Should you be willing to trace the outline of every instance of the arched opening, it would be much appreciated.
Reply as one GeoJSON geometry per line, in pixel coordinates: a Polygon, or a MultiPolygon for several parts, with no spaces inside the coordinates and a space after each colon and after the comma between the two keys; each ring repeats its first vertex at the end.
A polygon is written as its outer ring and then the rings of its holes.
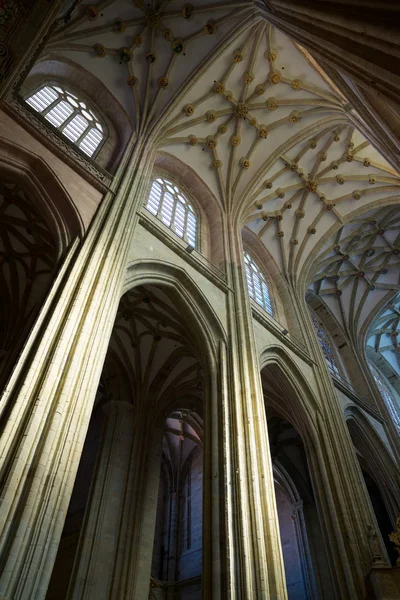
{"type": "Polygon", "coordinates": [[[211,370],[206,344],[194,326],[195,317],[187,320],[189,312],[173,286],[149,282],[130,289],[121,298],[102,374],[101,387],[95,404],[58,555],[47,596],[48,600],[66,598],[124,596],[131,589],[134,597],[200,599],[204,584],[202,572],[203,528],[210,525],[210,484],[202,486],[211,466],[211,453],[203,448],[210,448],[211,438],[207,426],[210,421],[211,370]]]}
{"type": "Polygon", "coordinates": [[[394,529],[400,507],[399,503],[397,477],[397,469],[384,445],[377,434],[358,409],[348,410],[346,421],[373,510],[389,558],[392,565],[396,564],[397,555],[393,545],[389,540],[389,535],[394,529]]]}
{"type": "MultiPolygon", "coordinates": [[[[276,457],[273,467],[274,471],[275,491],[281,540],[288,594],[290,599],[314,598],[316,593],[314,576],[304,515],[304,504],[294,482],[276,457]]],[[[269,428],[278,425],[270,420],[269,428]]]]}
{"type": "Polygon", "coordinates": [[[389,517],[381,492],[376,482],[373,477],[363,470],[362,471],[363,476],[375,515],[392,567],[396,565],[396,561],[398,557],[394,545],[390,542],[389,537],[394,528],[389,517]]]}
{"type": "Polygon", "coordinates": [[[11,146],[4,146],[5,161],[1,155],[0,166],[0,391],[6,383],[56,277],[58,269],[71,241],[79,234],[81,229],[72,203],[58,184],[50,171],[30,157],[11,146]],[[46,189],[42,188],[42,181],[46,181],[46,189]],[[53,202],[56,196],[58,203],[53,202]]]}
{"type": "Polygon", "coordinates": [[[310,440],[304,425],[304,416],[301,415],[300,402],[296,400],[296,393],[277,364],[272,362],[263,367],[261,375],[267,421],[271,455],[274,470],[277,507],[288,595],[289,600],[307,600],[317,598],[335,599],[335,593],[326,552],[319,510],[319,503],[314,484],[315,475],[310,458],[310,440]]]}
{"type": "MultiPolygon", "coordinates": [[[[111,173],[115,172],[119,164],[124,151],[133,132],[133,125],[129,116],[115,96],[98,78],[83,67],[75,62],[65,57],[47,54],[43,59],[37,61],[22,84],[20,91],[21,102],[27,99],[47,85],[70,91],[79,102],[83,102],[87,106],[83,110],[90,106],[101,128],[95,127],[92,134],[89,146],[81,148],[84,154],[95,157],[96,163],[111,173]],[[98,137],[95,129],[104,134],[103,139],[91,155],[90,151],[93,143],[98,137]]],[[[72,143],[76,143],[75,135],[66,138],[72,143]]],[[[89,118],[82,114],[83,118],[93,123],[89,118]]],[[[45,124],[51,122],[43,118],[45,124]]],[[[72,102],[73,109],[78,108],[72,102]]],[[[58,127],[58,121],[52,126],[58,127]]]]}
{"type": "Polygon", "coordinates": [[[196,412],[183,410],[175,410],[166,418],[162,447],[162,459],[159,488],[151,574],[151,587],[153,596],[157,597],[157,591],[162,591],[170,598],[201,598],[202,548],[202,502],[203,480],[203,427],[202,420],[196,412]]]}

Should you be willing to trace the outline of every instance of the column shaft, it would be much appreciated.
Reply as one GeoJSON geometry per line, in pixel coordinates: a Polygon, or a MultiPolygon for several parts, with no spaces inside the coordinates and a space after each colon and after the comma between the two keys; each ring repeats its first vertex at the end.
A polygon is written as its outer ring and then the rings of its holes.
{"type": "Polygon", "coordinates": [[[11,407],[0,443],[1,470],[0,549],[0,592],[7,598],[41,600],[45,595],[63,526],[98,384],[120,296],[127,254],[136,217],[136,210],[141,201],[143,187],[147,185],[152,156],[146,152],[146,162],[142,158],[143,147],[138,145],[131,161],[132,169],[128,169],[115,198],[110,197],[103,202],[72,269],[65,282],[64,288],[35,356],[27,367],[24,382],[9,386],[5,393],[5,399],[11,407]]]}
{"type": "Polygon", "coordinates": [[[131,403],[109,400],[102,409],[106,414],[102,441],[83,528],[68,597],[74,600],[82,599],[96,600],[102,597],[108,598],[112,583],[117,555],[119,550],[119,539],[121,532],[121,518],[131,462],[131,452],[134,434],[133,407],[131,403]]]}

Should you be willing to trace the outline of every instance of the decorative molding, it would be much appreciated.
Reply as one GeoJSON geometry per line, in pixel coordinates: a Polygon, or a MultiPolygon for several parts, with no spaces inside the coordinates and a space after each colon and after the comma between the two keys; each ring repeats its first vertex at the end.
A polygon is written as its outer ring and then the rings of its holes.
{"type": "Polygon", "coordinates": [[[104,193],[108,191],[113,177],[106,171],[102,169],[85,157],[82,153],[66,140],[64,140],[50,123],[44,122],[40,115],[35,114],[17,98],[9,103],[3,101],[0,106],[13,118],[45,146],[72,168],[99,190],[104,193]]]}
{"type": "Polygon", "coordinates": [[[304,346],[304,348],[300,347],[300,342],[294,340],[290,333],[286,334],[282,332],[286,329],[277,322],[268,314],[252,301],[251,304],[252,314],[256,321],[257,321],[283,343],[288,348],[308,364],[311,365],[315,364],[304,346]]]}
{"type": "MultiPolygon", "coordinates": [[[[381,423],[386,423],[385,419],[371,406],[368,399],[362,396],[347,382],[330,373],[332,381],[335,387],[344,394],[347,398],[351,400],[357,405],[381,423]]],[[[372,397],[371,400],[372,403],[372,397]]]]}
{"type": "Polygon", "coordinates": [[[146,209],[143,209],[139,217],[139,223],[152,234],[193,267],[224,292],[231,290],[226,281],[224,273],[216,267],[210,263],[207,265],[202,261],[206,260],[194,250],[189,254],[186,250],[186,244],[178,238],[174,239],[174,234],[168,228],[164,228],[163,224],[157,219],[151,216],[150,213],[146,214],[146,209]]]}

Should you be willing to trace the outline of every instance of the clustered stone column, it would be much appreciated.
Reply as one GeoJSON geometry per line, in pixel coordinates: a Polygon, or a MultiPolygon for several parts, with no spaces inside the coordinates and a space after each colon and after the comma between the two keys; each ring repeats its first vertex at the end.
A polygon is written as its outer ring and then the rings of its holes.
{"type": "Polygon", "coordinates": [[[70,586],[69,596],[70,600],[109,598],[115,574],[115,562],[119,552],[120,540],[124,533],[121,529],[121,519],[124,506],[124,500],[130,473],[134,432],[133,406],[130,402],[108,399],[98,410],[103,410],[105,414],[104,430],[92,488],[84,526],[77,555],[79,557],[70,586]]]}

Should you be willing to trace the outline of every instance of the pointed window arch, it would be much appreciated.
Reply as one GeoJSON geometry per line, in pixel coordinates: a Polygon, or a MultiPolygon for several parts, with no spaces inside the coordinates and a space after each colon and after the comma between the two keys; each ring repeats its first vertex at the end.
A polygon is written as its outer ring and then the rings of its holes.
{"type": "Polygon", "coordinates": [[[269,289],[267,281],[262,271],[250,254],[246,251],[244,254],[245,267],[248,290],[250,298],[256,302],[260,306],[269,314],[273,316],[274,312],[269,289]]]}
{"type": "Polygon", "coordinates": [[[328,365],[329,369],[336,375],[340,375],[336,360],[328,337],[323,327],[318,318],[312,310],[309,310],[310,314],[317,337],[318,341],[328,365]]]}
{"type": "Polygon", "coordinates": [[[62,134],[88,156],[93,158],[97,153],[105,140],[104,129],[98,117],[88,104],[73,93],[59,85],[45,84],[38,91],[26,98],[26,103],[42,116],[62,134]]]}
{"type": "Polygon", "coordinates": [[[400,416],[399,409],[391,391],[376,367],[369,361],[369,366],[374,379],[377,386],[381,395],[384,400],[391,415],[393,421],[398,431],[400,432],[400,416]]]}
{"type": "Polygon", "coordinates": [[[163,177],[159,177],[153,181],[148,199],[145,206],[148,211],[155,216],[181,238],[194,248],[198,246],[198,237],[197,233],[198,225],[198,220],[193,207],[179,188],[174,184],[163,177]]]}

